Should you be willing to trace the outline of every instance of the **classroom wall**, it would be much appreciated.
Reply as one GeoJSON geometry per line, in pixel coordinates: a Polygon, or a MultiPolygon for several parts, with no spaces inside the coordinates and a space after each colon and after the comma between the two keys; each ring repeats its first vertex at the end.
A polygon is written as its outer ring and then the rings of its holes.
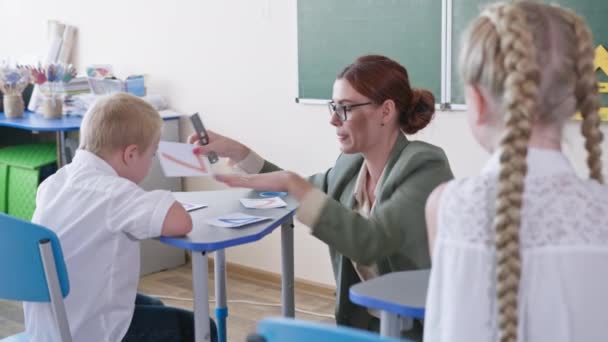
{"type": "MultiPolygon", "coordinates": [[[[208,127],[239,139],[255,149],[263,156],[284,167],[306,175],[321,171],[331,166],[339,152],[334,129],[329,123],[326,106],[296,104],[297,82],[296,0],[229,0],[213,1],[191,0],[169,1],[151,0],[107,0],[102,4],[79,0],[0,0],[0,30],[3,34],[0,46],[0,57],[45,56],[46,19],[55,19],[78,27],[79,31],[74,60],[80,72],[90,63],[112,63],[119,77],[135,73],[146,73],[149,93],[164,94],[174,109],[187,113],[200,111],[208,127]]],[[[457,177],[473,174],[482,166],[488,155],[471,139],[463,112],[439,112],[429,127],[413,138],[425,140],[444,147],[457,177]]],[[[308,234],[308,228],[298,225],[295,231],[296,253],[296,277],[329,285],[334,283],[326,246],[308,234]]],[[[273,272],[280,273],[280,234],[276,232],[260,242],[228,250],[227,257],[229,261],[273,272]]],[[[576,122],[568,126],[567,153],[573,157],[578,170],[584,173],[584,155],[576,122]]],[[[203,179],[190,179],[184,183],[189,191],[220,187],[203,179]]],[[[189,134],[189,125],[182,121],[182,138],[189,134]]]]}

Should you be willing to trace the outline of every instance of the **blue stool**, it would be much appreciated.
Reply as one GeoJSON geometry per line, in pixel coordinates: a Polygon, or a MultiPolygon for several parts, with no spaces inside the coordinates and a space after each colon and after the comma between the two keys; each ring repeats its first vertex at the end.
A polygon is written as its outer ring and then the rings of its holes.
{"type": "Polygon", "coordinates": [[[321,341],[344,342],[402,342],[405,341],[392,338],[381,337],[377,334],[366,331],[350,328],[310,322],[306,321],[281,318],[268,318],[259,322],[257,326],[257,334],[249,335],[246,342],[276,342],[280,341],[299,342],[321,341]]]}
{"type": "MultiPolygon", "coordinates": [[[[5,214],[0,213],[0,274],[2,278],[0,282],[0,298],[9,300],[37,302],[50,302],[56,323],[56,331],[50,333],[60,337],[59,341],[66,342],[72,342],[63,299],[69,292],[69,283],[67,271],[59,241],[55,233],[46,228],[5,214]]],[[[0,342],[24,342],[29,341],[28,335],[22,333],[0,340],[0,342]]]]}

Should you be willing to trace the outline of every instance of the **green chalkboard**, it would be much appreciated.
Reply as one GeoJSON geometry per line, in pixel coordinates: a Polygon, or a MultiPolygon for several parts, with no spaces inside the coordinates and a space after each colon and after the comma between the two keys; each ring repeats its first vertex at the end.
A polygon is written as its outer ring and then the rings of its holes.
{"type": "Polygon", "coordinates": [[[299,99],[330,99],[334,80],[337,74],[359,56],[367,54],[382,54],[398,61],[407,68],[412,85],[431,90],[439,103],[441,83],[441,54],[442,0],[297,0],[298,36],[299,99]]]}
{"type": "MultiPolygon", "coordinates": [[[[479,13],[481,8],[486,4],[494,2],[485,0],[452,0],[452,62],[451,103],[460,104],[464,103],[463,91],[458,69],[458,62],[460,39],[468,24],[479,13]]],[[[585,18],[590,26],[594,37],[594,46],[601,44],[608,48],[608,0],[556,0],[551,2],[547,1],[544,3],[555,3],[572,9],[585,18]]],[[[598,77],[601,81],[606,82],[607,76],[602,71],[598,71],[598,77]]],[[[603,95],[603,103],[608,105],[608,96],[603,95]]]]}
{"type": "Polygon", "coordinates": [[[451,48],[452,53],[451,76],[451,96],[450,103],[457,104],[464,104],[464,99],[462,83],[459,73],[458,63],[461,39],[462,36],[467,27],[468,23],[480,13],[480,10],[485,4],[494,2],[495,1],[477,0],[452,0],[452,41],[451,48]]]}

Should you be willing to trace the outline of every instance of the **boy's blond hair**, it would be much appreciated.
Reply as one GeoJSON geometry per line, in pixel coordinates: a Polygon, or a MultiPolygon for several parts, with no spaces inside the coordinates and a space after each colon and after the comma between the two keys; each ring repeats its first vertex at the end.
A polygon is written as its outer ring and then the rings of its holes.
{"type": "Polygon", "coordinates": [[[497,295],[500,342],[518,341],[518,295],[521,267],[519,236],[524,187],[527,169],[526,158],[531,131],[534,124],[562,126],[578,109],[582,116],[582,133],[585,138],[591,178],[603,183],[600,158],[602,137],[598,113],[599,101],[591,32],[584,19],[567,9],[528,1],[516,1],[492,4],[474,20],[465,35],[462,48],[460,69],[465,84],[479,86],[490,92],[503,108],[503,120],[505,131],[500,144],[501,154],[494,225],[495,231],[497,295]]]}
{"type": "Polygon", "coordinates": [[[145,151],[160,137],[162,126],[162,119],[157,111],[150,105],[138,97],[125,93],[117,93],[99,98],[85,115],[80,132],[80,148],[99,155],[121,149],[133,144],[137,145],[141,153],[145,151]]]}

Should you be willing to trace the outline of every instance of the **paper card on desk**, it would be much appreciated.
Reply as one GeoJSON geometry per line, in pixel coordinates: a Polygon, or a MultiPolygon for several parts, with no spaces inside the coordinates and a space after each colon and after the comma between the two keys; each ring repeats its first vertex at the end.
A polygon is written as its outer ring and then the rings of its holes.
{"type": "Polygon", "coordinates": [[[208,176],[212,175],[210,164],[204,156],[192,153],[194,146],[190,144],[160,141],[157,153],[164,174],[168,177],[208,176]]]}
{"type": "Polygon", "coordinates": [[[277,208],[286,207],[287,205],[281,198],[277,197],[272,197],[268,198],[259,198],[255,199],[247,198],[240,199],[240,203],[247,208],[256,209],[264,209],[277,208]]]}
{"type": "Polygon", "coordinates": [[[234,213],[226,215],[207,220],[207,223],[216,227],[231,228],[239,227],[271,219],[268,217],[254,216],[241,213],[234,213]]]}
{"type": "Polygon", "coordinates": [[[185,210],[189,212],[194,210],[208,207],[208,205],[206,204],[195,204],[179,201],[179,203],[183,206],[185,210]]]}

